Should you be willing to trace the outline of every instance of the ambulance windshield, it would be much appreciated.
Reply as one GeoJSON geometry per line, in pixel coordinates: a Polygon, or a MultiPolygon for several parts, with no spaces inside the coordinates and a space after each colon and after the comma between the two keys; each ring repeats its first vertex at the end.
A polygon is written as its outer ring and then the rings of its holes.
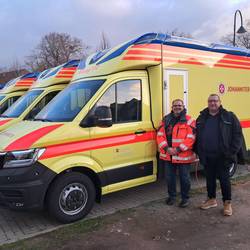
{"type": "Polygon", "coordinates": [[[30,91],[29,91],[16,102],[2,114],[2,116],[7,117],[16,118],[20,116],[31,104],[43,91],[44,90],[32,90],[30,91]]]}
{"type": "Polygon", "coordinates": [[[34,120],[40,121],[59,122],[67,122],[72,121],[96,92],[106,80],[88,80],[86,81],[82,81],[71,84],[64,90],[60,93],[36,116],[34,120]]]}

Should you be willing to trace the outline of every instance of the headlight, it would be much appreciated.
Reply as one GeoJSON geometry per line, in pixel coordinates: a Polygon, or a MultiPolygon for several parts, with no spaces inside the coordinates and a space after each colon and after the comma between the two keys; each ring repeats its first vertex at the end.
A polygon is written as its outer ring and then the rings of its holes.
{"type": "Polygon", "coordinates": [[[8,152],[5,154],[3,168],[12,168],[29,166],[36,162],[39,157],[44,153],[45,149],[30,149],[28,150],[16,151],[8,152]]]}

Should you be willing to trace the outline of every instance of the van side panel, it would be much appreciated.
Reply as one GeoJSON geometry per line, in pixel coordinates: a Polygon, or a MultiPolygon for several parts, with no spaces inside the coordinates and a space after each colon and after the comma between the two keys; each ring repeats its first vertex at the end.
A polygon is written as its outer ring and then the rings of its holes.
{"type": "MultiPolygon", "coordinates": [[[[180,49],[173,46],[164,46],[164,69],[176,69],[188,71],[188,112],[192,117],[197,118],[201,110],[207,107],[207,99],[210,94],[214,93],[220,95],[223,107],[235,113],[239,119],[243,128],[247,148],[250,149],[250,113],[249,109],[250,103],[250,70],[240,66],[246,63],[246,57],[240,56],[232,56],[227,54],[201,51],[185,48],[180,49]]],[[[174,88],[169,82],[170,88],[174,88]]]]}

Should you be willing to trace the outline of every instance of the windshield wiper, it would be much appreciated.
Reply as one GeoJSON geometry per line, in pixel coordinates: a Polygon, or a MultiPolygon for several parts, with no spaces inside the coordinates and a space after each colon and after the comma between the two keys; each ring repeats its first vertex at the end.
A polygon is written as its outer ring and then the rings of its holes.
{"type": "Polygon", "coordinates": [[[37,121],[48,122],[53,122],[53,121],[49,119],[35,118],[34,117],[33,121],[37,121]]]}
{"type": "Polygon", "coordinates": [[[6,115],[0,115],[0,117],[6,118],[10,118],[6,115]]]}

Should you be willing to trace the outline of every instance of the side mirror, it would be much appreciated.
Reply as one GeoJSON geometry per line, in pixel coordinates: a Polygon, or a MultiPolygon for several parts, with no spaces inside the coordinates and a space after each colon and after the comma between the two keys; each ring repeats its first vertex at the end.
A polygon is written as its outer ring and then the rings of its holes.
{"type": "Polygon", "coordinates": [[[108,127],[112,126],[112,115],[110,107],[106,106],[100,106],[96,108],[94,114],[96,121],[96,126],[101,127],[108,127]]]}
{"type": "Polygon", "coordinates": [[[108,127],[112,126],[112,113],[110,107],[104,106],[98,106],[93,110],[81,121],[79,125],[82,127],[96,127],[94,126],[101,127],[108,127]]]}

